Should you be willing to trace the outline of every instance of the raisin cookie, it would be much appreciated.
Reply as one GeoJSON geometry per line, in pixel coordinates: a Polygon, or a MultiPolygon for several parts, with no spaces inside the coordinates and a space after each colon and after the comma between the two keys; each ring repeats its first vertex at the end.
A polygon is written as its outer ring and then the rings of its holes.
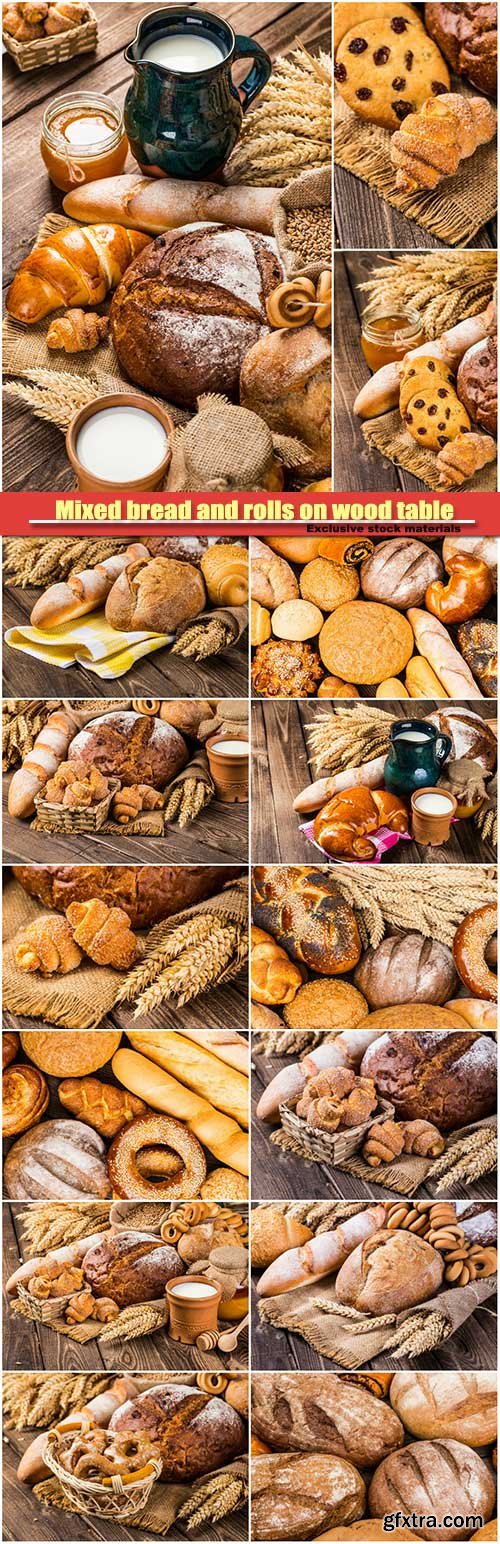
{"type": "Polygon", "coordinates": [[[336,54],[339,45],[346,33],[355,27],[362,30],[364,21],[368,19],[380,21],[397,13],[414,22],[419,20],[418,15],[413,5],[407,3],[395,4],[395,0],[376,0],[368,10],[367,0],[342,0],[336,0],[334,7],[334,54],[336,54]]]}
{"type": "Polygon", "coordinates": [[[460,434],[470,432],[471,424],[468,414],[459,400],[453,387],[443,384],[418,393],[411,398],[404,413],[404,421],[413,440],[431,450],[438,451],[460,434]]]}
{"type": "Polygon", "coordinates": [[[408,367],[402,371],[400,394],[400,410],[403,414],[411,398],[417,394],[445,385],[453,385],[454,379],[452,370],[445,362],[437,358],[422,355],[416,357],[408,367]]]}
{"type": "Polygon", "coordinates": [[[373,20],[354,28],[344,36],[339,46],[334,67],[334,75],[340,94],[352,110],[363,119],[392,131],[396,130],[409,113],[416,112],[427,98],[447,92],[450,84],[449,73],[436,45],[430,40],[418,21],[411,21],[394,6],[394,15],[381,21],[373,20]]]}

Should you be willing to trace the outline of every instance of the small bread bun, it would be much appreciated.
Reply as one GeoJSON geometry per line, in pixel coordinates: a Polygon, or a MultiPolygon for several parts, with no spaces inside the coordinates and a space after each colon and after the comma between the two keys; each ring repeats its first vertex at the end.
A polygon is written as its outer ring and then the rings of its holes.
{"type": "Polygon", "coordinates": [[[231,1169],[224,1167],[217,1167],[208,1174],[200,1189],[200,1195],[204,1200],[219,1201],[244,1201],[248,1199],[249,1190],[248,1181],[243,1175],[231,1169]]]}
{"type": "Polygon", "coordinates": [[[282,1011],[285,1022],[290,1028],[304,1028],[310,1030],[326,1030],[355,1028],[366,1015],[367,1005],[365,997],[349,983],[324,977],[310,982],[300,987],[293,1000],[285,1005],[282,1011]]]}
{"type": "Polygon", "coordinates": [[[318,606],[307,600],[292,600],[284,602],[275,609],[272,616],[272,631],[276,637],[293,641],[305,641],[318,635],[323,624],[323,614],[318,606]]]}

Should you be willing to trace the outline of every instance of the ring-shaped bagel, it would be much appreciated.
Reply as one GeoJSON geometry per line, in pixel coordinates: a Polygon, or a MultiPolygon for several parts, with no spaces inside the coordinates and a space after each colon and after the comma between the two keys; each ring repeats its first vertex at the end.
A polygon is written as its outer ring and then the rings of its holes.
{"type": "Polygon", "coordinates": [[[110,1181],[115,1195],[125,1199],[152,1200],[167,1200],[190,1199],[198,1195],[206,1176],[206,1163],[202,1147],[197,1138],[180,1122],[168,1116],[157,1113],[138,1116],[128,1123],[115,1137],[108,1152],[108,1166],[110,1181]],[[156,1145],[164,1146],[180,1156],[184,1166],[180,1173],[167,1177],[160,1183],[142,1177],[137,1166],[137,1155],[143,1148],[156,1145]]]}
{"type": "Polygon", "coordinates": [[[486,962],[485,949],[497,930],[497,916],[496,907],[491,903],[478,908],[465,917],[456,932],[453,944],[453,954],[456,967],[462,981],[474,997],[490,1001],[497,1001],[497,978],[486,962]]]}

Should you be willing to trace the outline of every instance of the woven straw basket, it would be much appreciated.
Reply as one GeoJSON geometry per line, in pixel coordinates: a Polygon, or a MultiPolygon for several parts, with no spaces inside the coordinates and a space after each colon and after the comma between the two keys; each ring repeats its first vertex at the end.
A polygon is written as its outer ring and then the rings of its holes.
{"type": "Polygon", "coordinates": [[[69,1293],[59,1297],[41,1300],[31,1294],[25,1286],[20,1283],[17,1288],[17,1295],[25,1307],[31,1319],[44,1324],[49,1324],[63,1315],[73,1293],[69,1293]]]}
{"type": "Polygon", "coordinates": [[[94,833],[100,830],[108,817],[112,799],[121,786],[119,778],[109,779],[109,792],[100,802],[94,805],[78,809],[69,809],[61,805],[52,804],[46,801],[41,793],[36,796],[35,803],[38,824],[46,830],[51,832],[62,831],[69,833],[94,833]]]}
{"type": "Polygon", "coordinates": [[[351,1157],[356,1150],[360,1148],[371,1127],[387,1119],[393,1119],[394,1107],[390,1102],[380,1099],[376,1114],[361,1125],[354,1128],[348,1128],[331,1133],[309,1126],[303,1118],[298,1116],[292,1105],[286,1102],[280,1106],[280,1117],[284,1131],[302,1148],[304,1155],[319,1162],[325,1162],[331,1165],[340,1163],[351,1157]]]}
{"type": "MultiPolygon", "coordinates": [[[[74,1509],[80,1512],[105,1518],[120,1520],[131,1517],[144,1509],[154,1483],[160,1476],[162,1469],[162,1459],[151,1460],[146,1467],[148,1472],[140,1479],[124,1486],[120,1475],[113,1476],[107,1486],[99,1482],[80,1479],[70,1474],[59,1462],[56,1450],[61,1451],[61,1442],[65,1442],[60,1432],[53,1430],[48,1432],[43,1454],[43,1460],[59,1482],[64,1494],[74,1509]]],[[[67,1443],[71,1444],[75,1434],[74,1430],[68,1432],[67,1443]]]]}
{"type": "Polygon", "coordinates": [[[27,72],[65,62],[76,56],[93,50],[97,47],[98,35],[97,19],[92,9],[88,6],[88,20],[64,33],[39,38],[29,42],[19,42],[6,32],[2,32],[2,39],[6,49],[21,72],[27,72]]]}

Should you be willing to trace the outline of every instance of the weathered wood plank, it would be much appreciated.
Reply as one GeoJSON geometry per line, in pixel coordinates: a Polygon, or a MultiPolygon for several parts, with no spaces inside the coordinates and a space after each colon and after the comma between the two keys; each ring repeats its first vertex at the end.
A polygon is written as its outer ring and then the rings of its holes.
{"type": "MultiPolygon", "coordinates": [[[[335,196],[336,246],[342,249],[399,249],[403,251],[445,249],[447,244],[380,198],[375,189],[342,167],[335,165],[335,196]]],[[[475,235],[470,244],[472,248],[496,248],[496,222],[491,222],[475,235]]]]}

